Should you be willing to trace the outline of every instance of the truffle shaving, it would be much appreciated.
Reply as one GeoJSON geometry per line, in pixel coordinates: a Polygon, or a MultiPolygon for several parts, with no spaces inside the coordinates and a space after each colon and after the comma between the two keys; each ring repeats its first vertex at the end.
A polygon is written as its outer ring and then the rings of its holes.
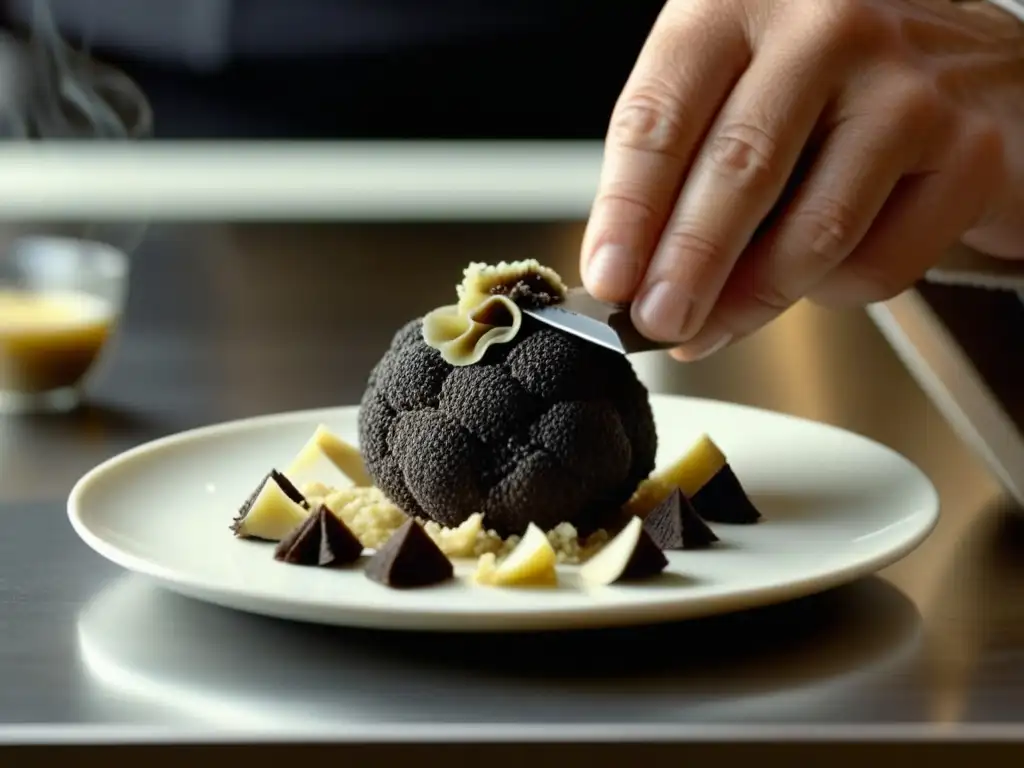
{"type": "Polygon", "coordinates": [[[489,296],[477,307],[468,313],[461,313],[457,305],[441,307],[427,314],[423,320],[423,337],[427,345],[439,350],[443,359],[452,366],[463,366],[475,364],[481,360],[492,345],[506,343],[514,339],[518,333],[522,322],[522,311],[512,300],[504,296],[489,296]]]}
{"type": "Polygon", "coordinates": [[[423,338],[427,345],[439,350],[446,363],[455,366],[471,365],[481,361],[491,346],[510,342],[518,335],[522,322],[522,307],[531,308],[546,306],[565,300],[566,287],[557,273],[532,259],[509,263],[501,262],[495,265],[472,263],[464,270],[462,283],[457,288],[458,304],[439,307],[423,318],[423,338]]]}

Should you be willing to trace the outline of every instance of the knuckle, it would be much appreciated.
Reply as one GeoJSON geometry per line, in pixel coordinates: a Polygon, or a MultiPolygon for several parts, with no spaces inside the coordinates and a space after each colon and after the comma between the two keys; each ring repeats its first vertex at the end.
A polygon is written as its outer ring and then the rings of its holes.
{"type": "Polygon", "coordinates": [[[616,107],[610,124],[608,136],[609,142],[620,147],[669,155],[678,153],[685,132],[682,106],[667,84],[648,83],[631,90],[616,107]]]}
{"type": "Polygon", "coordinates": [[[701,232],[695,226],[683,224],[668,229],[664,235],[664,244],[669,252],[677,259],[684,254],[686,259],[688,272],[697,275],[702,275],[712,271],[715,265],[720,264],[724,254],[724,246],[701,232]]]}
{"type": "Polygon", "coordinates": [[[852,207],[842,200],[821,194],[805,207],[794,214],[793,227],[795,231],[793,238],[794,243],[793,247],[799,254],[806,254],[814,259],[819,265],[832,266],[841,261],[853,248],[858,217],[852,207]]]}
{"type": "Polygon", "coordinates": [[[802,293],[815,278],[835,268],[852,252],[856,244],[859,217],[851,206],[840,199],[819,195],[795,212],[779,240],[772,258],[765,259],[753,275],[750,290],[754,300],[771,309],[784,310],[798,301],[802,293]],[[785,262],[788,271],[794,271],[784,279],[773,270],[773,265],[785,262]]]}
{"type": "Polygon", "coordinates": [[[923,127],[937,125],[942,119],[944,102],[935,83],[929,83],[923,76],[911,75],[904,78],[896,85],[893,100],[893,117],[907,130],[917,132],[923,127]]]}
{"type": "Polygon", "coordinates": [[[774,180],[778,174],[778,144],[770,134],[751,121],[725,123],[710,139],[707,151],[707,160],[718,175],[733,179],[742,187],[757,187],[774,180]]]}
{"type": "Polygon", "coordinates": [[[659,213],[653,204],[645,198],[644,194],[630,186],[616,183],[611,183],[597,195],[594,208],[609,218],[609,212],[614,212],[610,217],[617,222],[633,226],[641,223],[658,219],[659,213]]]}

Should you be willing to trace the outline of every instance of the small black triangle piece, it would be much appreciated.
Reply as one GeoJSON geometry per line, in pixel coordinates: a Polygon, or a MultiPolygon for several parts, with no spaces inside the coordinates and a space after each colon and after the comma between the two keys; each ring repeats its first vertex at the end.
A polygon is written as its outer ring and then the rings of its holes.
{"type": "Polygon", "coordinates": [[[316,512],[309,516],[275,547],[274,556],[276,560],[296,565],[329,567],[348,565],[356,561],[362,553],[363,548],[357,537],[326,506],[321,504],[316,512]]]}
{"type": "Polygon", "coordinates": [[[730,466],[725,463],[690,499],[696,513],[706,521],[727,524],[752,524],[758,522],[762,516],[750,499],[730,466]]]}
{"type": "Polygon", "coordinates": [[[405,589],[428,586],[449,580],[454,576],[454,566],[415,519],[409,518],[377,551],[366,565],[365,574],[370,580],[395,589],[405,589]]]}
{"type": "Polygon", "coordinates": [[[350,565],[360,558],[364,548],[354,533],[338,518],[325,505],[321,504],[316,515],[319,519],[320,534],[320,544],[318,556],[318,565],[325,567],[350,565]]]}
{"type": "Polygon", "coordinates": [[[634,548],[622,572],[617,581],[635,581],[651,578],[661,573],[668,565],[668,561],[663,551],[652,538],[647,531],[641,528],[634,548]]]}
{"type": "Polygon", "coordinates": [[[720,539],[697,513],[691,502],[680,493],[682,500],[680,511],[681,526],[683,533],[683,544],[682,549],[688,550],[709,548],[720,539]]]}
{"type": "Polygon", "coordinates": [[[644,529],[662,550],[679,550],[684,548],[681,514],[681,506],[686,501],[678,487],[673,491],[645,516],[643,524],[644,529]]]}
{"type": "Polygon", "coordinates": [[[685,550],[704,549],[709,547],[719,540],[715,534],[699,516],[681,490],[676,488],[653,510],[644,518],[644,527],[658,547],[664,550],[685,550]]]}
{"type": "Polygon", "coordinates": [[[274,559],[283,562],[296,565],[307,565],[312,566],[318,564],[320,544],[320,521],[316,515],[310,515],[277,544],[274,551],[274,559]]]}

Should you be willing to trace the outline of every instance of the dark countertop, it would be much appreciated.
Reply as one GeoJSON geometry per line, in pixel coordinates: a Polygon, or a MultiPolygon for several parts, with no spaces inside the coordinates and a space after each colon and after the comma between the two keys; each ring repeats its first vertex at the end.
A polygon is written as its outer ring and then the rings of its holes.
{"type": "Polygon", "coordinates": [[[218,609],[161,591],[107,563],[79,542],[66,521],[64,502],[74,480],[98,462],[141,442],[192,427],[269,412],[355,403],[369,369],[403,320],[450,297],[464,263],[533,255],[573,275],[581,226],[574,224],[160,226],[134,258],[130,301],[121,338],[92,382],[89,406],[70,416],[0,419],[0,740],[118,740],[149,737],[188,742],[247,730],[254,739],[269,720],[301,737],[391,740],[406,725],[441,741],[547,735],[667,739],[703,733],[796,733],[816,725],[882,733],[899,726],[975,727],[1018,726],[1024,718],[1024,602],[1024,518],[1003,501],[998,487],[921,393],[866,316],[799,306],[773,327],[708,361],[685,367],[657,354],[637,360],[641,376],[650,389],[732,400],[838,424],[884,442],[916,461],[939,487],[944,510],[936,531],[916,552],[876,577],[816,597],[756,612],[667,627],[587,634],[591,657],[613,647],[619,660],[599,672],[574,665],[576,639],[542,637],[503,641],[483,655],[472,638],[441,639],[293,625],[218,609]],[[515,652],[530,672],[512,675],[495,658],[515,652]],[[282,665],[273,676],[251,673],[275,658],[282,665]],[[151,642],[172,634],[175,644],[151,642]]]}

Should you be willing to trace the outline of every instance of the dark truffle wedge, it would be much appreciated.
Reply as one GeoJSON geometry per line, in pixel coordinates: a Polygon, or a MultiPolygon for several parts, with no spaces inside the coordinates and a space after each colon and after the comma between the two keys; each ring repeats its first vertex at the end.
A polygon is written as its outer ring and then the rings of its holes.
{"type": "Polygon", "coordinates": [[[345,566],[353,563],[362,555],[363,548],[357,537],[326,506],[321,504],[316,512],[312,514],[276,546],[274,555],[275,559],[289,564],[328,567],[345,566]]]}
{"type": "Polygon", "coordinates": [[[706,521],[727,524],[752,524],[758,522],[762,516],[750,499],[729,464],[725,464],[689,499],[695,512],[706,521]]]}
{"type": "Polygon", "coordinates": [[[292,564],[303,565],[317,565],[319,560],[320,538],[320,523],[318,515],[310,515],[277,544],[274,551],[274,559],[292,564]]]}
{"type": "Polygon", "coordinates": [[[318,513],[321,533],[319,559],[319,564],[324,567],[349,565],[353,563],[362,555],[363,547],[357,536],[337,517],[324,505],[320,505],[318,513]]]}
{"type": "Polygon", "coordinates": [[[648,514],[644,521],[644,528],[658,546],[664,550],[685,550],[706,549],[719,540],[716,535],[699,516],[681,490],[676,488],[653,510],[648,514]]]}
{"type": "Polygon", "coordinates": [[[405,589],[428,586],[449,580],[454,576],[454,566],[416,520],[409,518],[373,556],[366,565],[365,574],[370,580],[395,589],[405,589]]]}

